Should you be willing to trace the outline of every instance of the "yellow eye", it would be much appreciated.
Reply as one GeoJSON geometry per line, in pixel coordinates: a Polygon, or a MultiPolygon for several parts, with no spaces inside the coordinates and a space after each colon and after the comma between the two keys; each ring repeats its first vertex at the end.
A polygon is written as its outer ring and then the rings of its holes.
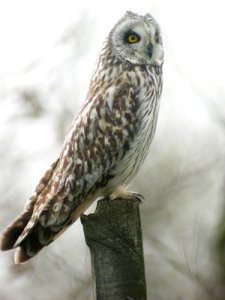
{"type": "Polygon", "coordinates": [[[136,43],[140,41],[140,37],[138,35],[134,34],[129,34],[131,35],[128,35],[127,39],[128,43],[136,43]]]}

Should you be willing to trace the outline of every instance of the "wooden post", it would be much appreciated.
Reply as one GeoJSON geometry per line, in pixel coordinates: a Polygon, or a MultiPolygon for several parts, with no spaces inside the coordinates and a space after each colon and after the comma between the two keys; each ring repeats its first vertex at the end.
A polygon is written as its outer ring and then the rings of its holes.
{"type": "Polygon", "coordinates": [[[83,225],[86,242],[90,249],[91,255],[94,290],[94,299],[99,300],[146,300],[147,298],[145,278],[143,253],[142,236],[138,201],[116,199],[110,202],[107,198],[98,201],[97,207],[94,214],[86,215],[82,216],[81,221],[83,225]]]}

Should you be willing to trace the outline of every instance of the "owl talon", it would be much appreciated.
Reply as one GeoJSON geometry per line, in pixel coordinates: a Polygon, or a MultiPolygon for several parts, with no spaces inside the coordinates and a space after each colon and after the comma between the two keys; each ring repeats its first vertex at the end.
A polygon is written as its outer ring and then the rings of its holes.
{"type": "Polygon", "coordinates": [[[142,195],[138,193],[134,193],[134,195],[136,199],[138,202],[138,204],[143,204],[145,200],[143,196],[142,195]]]}
{"type": "Polygon", "coordinates": [[[142,204],[145,200],[143,196],[139,193],[134,192],[130,192],[128,195],[127,199],[133,200],[138,202],[138,204],[142,204]]]}
{"type": "Polygon", "coordinates": [[[122,199],[127,200],[136,201],[140,204],[141,204],[145,201],[144,197],[140,194],[139,193],[126,191],[119,188],[120,189],[118,189],[108,196],[110,198],[110,202],[115,199],[122,199]]]}

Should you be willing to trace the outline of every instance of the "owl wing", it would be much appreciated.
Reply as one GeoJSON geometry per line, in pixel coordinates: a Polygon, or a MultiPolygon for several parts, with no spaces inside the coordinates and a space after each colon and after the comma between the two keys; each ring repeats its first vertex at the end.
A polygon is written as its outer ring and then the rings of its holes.
{"type": "Polygon", "coordinates": [[[52,226],[57,232],[57,226],[60,226],[69,218],[70,214],[86,201],[89,195],[93,198],[96,193],[106,186],[111,177],[111,171],[116,163],[121,159],[129,149],[130,142],[134,137],[137,124],[138,98],[137,92],[130,84],[125,84],[119,87],[109,87],[104,93],[100,93],[88,99],[81,110],[78,114],[69,132],[54,173],[45,191],[40,195],[35,207],[34,213],[43,226],[47,227],[52,226]]]}
{"type": "Polygon", "coordinates": [[[95,199],[101,189],[105,187],[111,178],[110,172],[118,161],[122,158],[129,149],[130,142],[134,137],[137,122],[138,100],[138,91],[128,84],[124,84],[119,87],[109,87],[103,92],[95,93],[95,96],[90,96],[79,113],[77,115],[68,134],[59,158],[41,180],[36,189],[35,196],[28,201],[24,211],[3,233],[0,244],[2,250],[7,250],[11,248],[20,246],[20,252],[17,256],[17,262],[25,261],[40,251],[40,249],[50,243],[64,231],[70,224],[74,222],[90,203],[92,199],[95,199]]]}

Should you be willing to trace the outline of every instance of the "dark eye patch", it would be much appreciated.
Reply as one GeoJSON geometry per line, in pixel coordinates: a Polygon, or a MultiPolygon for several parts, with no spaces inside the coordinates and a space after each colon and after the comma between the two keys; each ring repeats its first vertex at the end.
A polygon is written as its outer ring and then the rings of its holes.
{"type": "Polygon", "coordinates": [[[157,31],[156,30],[155,37],[155,42],[157,43],[161,43],[161,37],[159,32],[157,31]]]}

